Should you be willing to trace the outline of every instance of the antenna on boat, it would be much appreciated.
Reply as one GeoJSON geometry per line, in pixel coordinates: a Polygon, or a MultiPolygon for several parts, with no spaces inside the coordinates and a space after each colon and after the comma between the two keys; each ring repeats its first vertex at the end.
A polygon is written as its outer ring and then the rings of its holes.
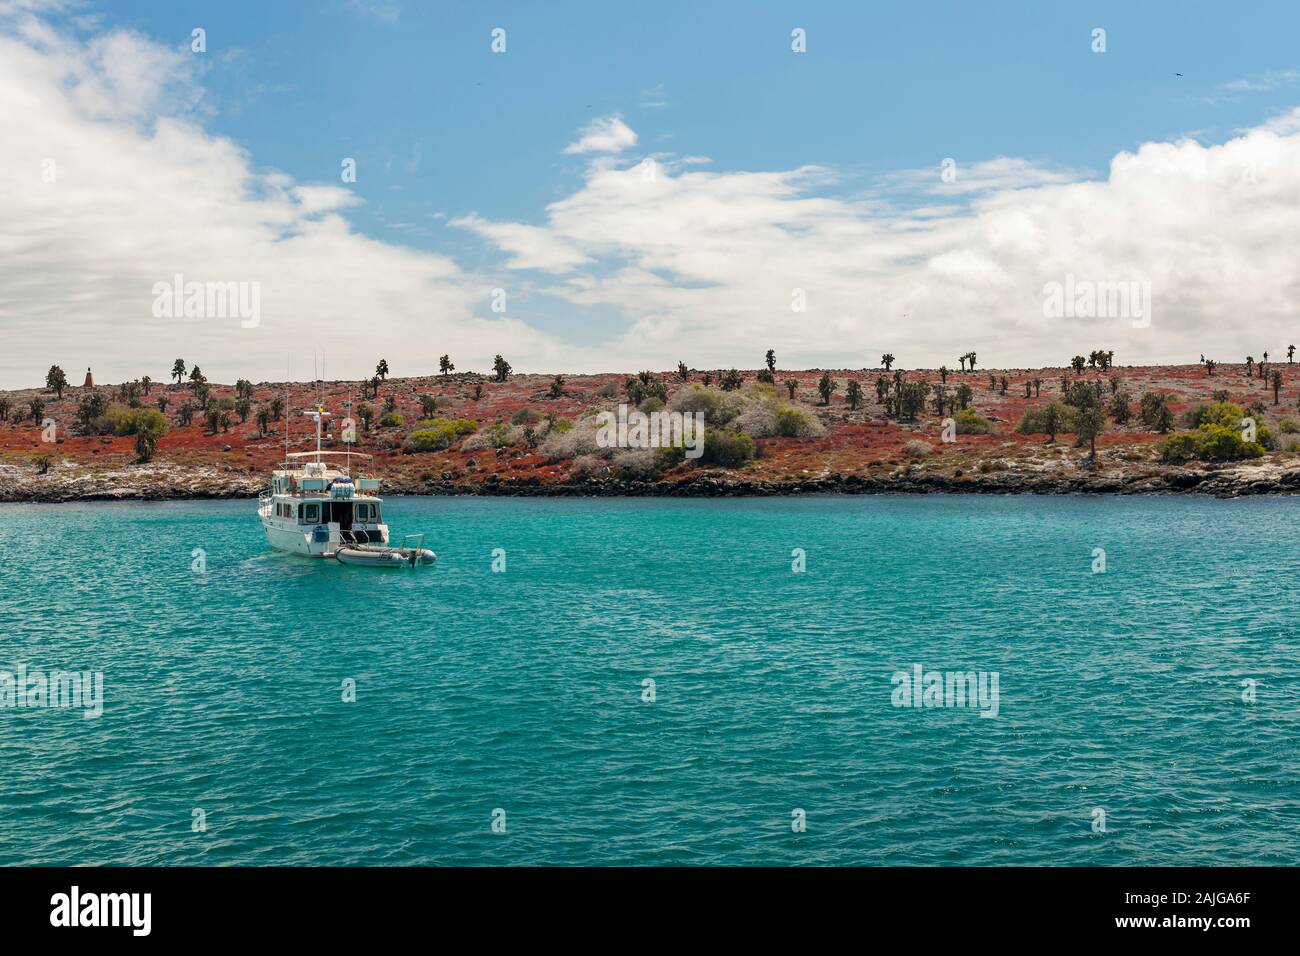
{"type": "Polygon", "coordinates": [[[284,389],[285,395],[284,408],[285,430],[285,460],[288,461],[289,449],[289,420],[290,416],[288,407],[289,399],[290,363],[291,357],[287,352],[286,357],[286,379],[284,389]]]}
{"type": "Polygon", "coordinates": [[[314,419],[316,424],[316,463],[320,462],[322,450],[321,447],[321,438],[322,434],[321,429],[322,422],[325,417],[329,417],[329,413],[325,411],[323,404],[318,404],[315,410],[306,412],[303,414],[314,419]]]}
{"type": "Polygon", "coordinates": [[[346,410],[345,423],[342,433],[343,440],[346,447],[346,472],[350,479],[350,452],[352,441],[348,440],[349,429],[352,429],[353,438],[355,435],[355,427],[351,417],[352,401],[349,393],[345,403],[346,410]]]}

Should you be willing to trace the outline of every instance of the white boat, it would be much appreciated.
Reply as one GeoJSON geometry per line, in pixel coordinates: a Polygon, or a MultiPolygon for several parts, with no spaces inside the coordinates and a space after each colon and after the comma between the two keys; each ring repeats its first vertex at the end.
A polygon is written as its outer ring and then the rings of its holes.
{"type": "Polygon", "coordinates": [[[351,458],[370,460],[371,456],[348,451],[330,452],[321,451],[321,418],[329,414],[321,409],[308,413],[317,420],[317,451],[286,454],[282,467],[273,471],[270,488],[259,496],[258,513],[270,544],[277,549],[309,557],[338,559],[344,563],[384,567],[411,567],[430,564],[437,558],[433,551],[423,546],[423,534],[406,536],[401,547],[390,547],[388,526],[384,521],[382,498],[378,494],[379,478],[351,475],[351,458]],[[345,459],[340,468],[339,458],[345,459]]]}

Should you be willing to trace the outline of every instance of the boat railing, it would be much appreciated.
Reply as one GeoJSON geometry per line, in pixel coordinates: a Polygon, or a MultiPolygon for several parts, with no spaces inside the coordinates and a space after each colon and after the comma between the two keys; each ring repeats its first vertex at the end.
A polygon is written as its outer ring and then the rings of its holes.
{"type": "Polygon", "coordinates": [[[359,529],[364,537],[360,541],[357,536],[357,529],[339,529],[339,535],[340,541],[346,544],[350,544],[356,546],[361,546],[373,544],[383,544],[381,531],[375,530],[373,532],[367,529],[359,529]],[[374,540],[370,537],[374,535],[374,540]]]}

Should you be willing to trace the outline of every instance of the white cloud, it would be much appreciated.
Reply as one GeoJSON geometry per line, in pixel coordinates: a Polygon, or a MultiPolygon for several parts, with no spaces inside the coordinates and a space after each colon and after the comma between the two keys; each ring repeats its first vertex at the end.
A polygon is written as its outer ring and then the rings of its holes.
{"type": "Polygon", "coordinates": [[[1275,133],[1280,136],[1289,136],[1300,132],[1300,106],[1278,116],[1274,117],[1262,124],[1261,129],[1275,133]]]}
{"type": "Polygon", "coordinates": [[[564,154],[611,153],[618,153],[637,144],[637,134],[617,116],[609,116],[595,120],[585,127],[579,139],[565,148],[564,154]]]}
{"type": "Polygon", "coordinates": [[[510,269],[537,269],[550,272],[564,272],[589,262],[589,257],[543,228],[520,223],[493,222],[471,215],[450,220],[450,225],[468,229],[490,240],[511,256],[507,264],[510,269]]]}
{"type": "Polygon", "coordinates": [[[938,164],[932,168],[908,170],[883,176],[881,180],[883,185],[915,188],[939,195],[952,195],[1034,187],[1045,185],[1075,182],[1087,176],[1082,170],[1058,169],[1022,158],[1001,156],[988,160],[978,161],[968,164],[954,160],[945,168],[944,164],[938,164]]]}
{"type": "Polygon", "coordinates": [[[669,105],[664,83],[660,83],[640,93],[640,109],[666,109],[669,105]]]}
{"type": "Polygon", "coordinates": [[[1122,362],[1195,360],[1201,351],[1228,359],[1267,347],[1276,352],[1295,337],[1300,302],[1300,125],[1298,112],[1218,145],[1153,142],[1114,157],[1106,178],[1090,180],[1007,157],[970,165],[959,203],[902,210],[820,194],[828,179],[827,170],[705,172],[665,163],[649,178],[640,165],[623,168],[594,161],[581,188],[548,207],[546,223],[529,231],[529,257],[548,262],[548,243],[558,264],[586,254],[593,267],[569,270],[552,290],[577,305],[620,313],[627,326],[609,351],[643,367],[671,367],[679,357],[700,367],[755,363],[769,346],[791,364],[866,365],[891,350],[905,363],[935,366],[975,347],[985,362],[1060,364],[1086,348],[1113,347],[1122,362]],[[1155,315],[1148,329],[1121,320],[1044,320],[1042,287],[1069,274],[1086,281],[1150,281],[1155,315]],[[807,313],[791,312],[794,289],[805,290],[807,313]]]}
{"type": "Polygon", "coordinates": [[[0,24],[0,263],[0,328],[9,344],[0,354],[0,384],[13,387],[33,385],[53,362],[72,372],[90,364],[103,382],[153,374],[177,355],[200,364],[213,380],[281,378],[289,354],[302,375],[313,352],[327,352],[331,374],[361,377],[386,355],[396,374],[426,372],[445,350],[464,368],[486,368],[499,350],[546,367],[563,367],[570,350],[513,317],[485,317],[493,280],[465,273],[451,259],[361,237],[339,213],[361,200],[343,184],[301,183],[284,174],[256,171],[251,157],[234,142],[208,133],[197,123],[202,97],[186,56],[131,33],[113,32],[80,43],[26,19],[0,24]],[[261,326],[241,329],[238,319],[157,319],[152,315],[153,285],[179,273],[189,280],[261,282],[261,326]]]}
{"type": "Polygon", "coordinates": [[[1273,90],[1281,86],[1293,83],[1300,78],[1300,71],[1288,70],[1272,71],[1253,77],[1238,79],[1224,84],[1222,88],[1225,92],[1233,93],[1252,92],[1265,92],[1273,90]]]}
{"type": "Polygon", "coordinates": [[[1281,88],[1293,85],[1300,80],[1300,70],[1291,69],[1269,71],[1247,77],[1239,78],[1220,84],[1211,95],[1202,98],[1203,102],[1212,105],[1219,105],[1240,100],[1244,96],[1251,94],[1271,92],[1281,88]]]}
{"type": "Polygon", "coordinates": [[[313,185],[315,186],[293,186],[289,192],[297,202],[302,214],[307,216],[355,205],[359,202],[356,196],[344,187],[313,185]]]}
{"type": "Polygon", "coordinates": [[[393,0],[348,0],[348,6],[355,11],[363,15],[389,23],[395,22],[400,18],[401,8],[399,4],[393,0]]]}

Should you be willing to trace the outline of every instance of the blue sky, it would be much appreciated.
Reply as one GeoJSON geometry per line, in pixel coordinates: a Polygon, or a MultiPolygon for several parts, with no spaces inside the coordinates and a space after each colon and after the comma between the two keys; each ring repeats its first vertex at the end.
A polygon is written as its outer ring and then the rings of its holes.
{"type": "MultiPolygon", "coordinates": [[[[924,175],[950,156],[963,168],[1008,156],[1044,177],[999,187],[1106,178],[1115,154],[1188,137],[1208,147],[1287,115],[1300,101],[1300,7],[1294,4],[1160,3],[683,3],[429,4],[390,0],[327,0],[323,3],[169,3],[118,1],[44,13],[47,22],[80,41],[124,29],[166,49],[187,53],[191,28],[205,28],[208,51],[192,63],[202,108],[192,116],[210,138],[228,138],[245,150],[249,169],[258,175],[286,174],[299,184],[338,185],[341,158],[356,158],[359,178],[345,187],[360,201],[335,210],[361,236],[450,258],[462,272],[514,290],[512,312],[562,350],[565,342],[628,344],[628,296],[573,297],[572,272],[511,266],[510,250],[462,220],[548,226],[548,205],[577,197],[601,162],[631,166],[647,156],[661,157],[677,174],[789,173],[812,165],[822,172],[800,180],[799,198],[833,197],[865,218],[932,201],[924,175]],[[635,146],[601,156],[563,152],[592,121],[615,116],[637,135],[635,146]],[[808,53],[792,54],[790,30],[806,29],[808,53]],[[507,53],[490,52],[490,30],[507,30],[507,53]],[[1106,29],[1106,53],[1091,51],[1091,31],[1106,29]]],[[[635,262],[684,290],[711,281],[690,269],[667,269],[647,253],[584,237],[588,273],[596,283],[635,262]]],[[[662,303],[666,324],[646,339],[691,325],[680,303],[662,303]]],[[[834,361],[833,349],[808,349],[806,359],[834,361]]],[[[486,295],[468,309],[490,322],[486,295]]],[[[922,310],[891,304],[893,314],[920,315],[922,310]]],[[[972,197],[955,194],[944,201],[965,206],[972,197]]],[[[875,350],[866,331],[859,352],[875,350]]]]}
{"type": "MultiPolygon", "coordinates": [[[[353,218],[370,230],[405,221],[428,226],[431,212],[533,219],[580,178],[585,164],[560,152],[592,118],[618,112],[636,129],[647,149],[708,156],[722,169],[786,169],[814,162],[844,171],[844,188],[866,187],[873,173],[935,165],[944,157],[974,160],[1010,154],[1103,172],[1116,151],[1190,132],[1213,139],[1295,105],[1300,76],[1248,94],[1229,95],[1224,85],[1296,70],[1300,5],[1180,3],[692,3],[428,4],[386,1],[171,3],[117,1],[105,13],[106,22],[134,28],[163,42],[183,43],[194,25],[206,27],[210,52],[205,80],[216,110],[209,127],[249,147],[258,162],[308,180],[335,180],[339,156],[354,155],[361,166],[356,189],[368,202],[353,218]],[[809,54],[791,55],[789,32],[796,25],[809,31],[809,54]],[[498,25],[508,30],[508,54],[489,53],[489,32],[498,25]],[[1107,52],[1092,54],[1089,32],[1098,25],[1107,29],[1107,52]]],[[[409,241],[447,242],[444,229],[409,241]]]]}

